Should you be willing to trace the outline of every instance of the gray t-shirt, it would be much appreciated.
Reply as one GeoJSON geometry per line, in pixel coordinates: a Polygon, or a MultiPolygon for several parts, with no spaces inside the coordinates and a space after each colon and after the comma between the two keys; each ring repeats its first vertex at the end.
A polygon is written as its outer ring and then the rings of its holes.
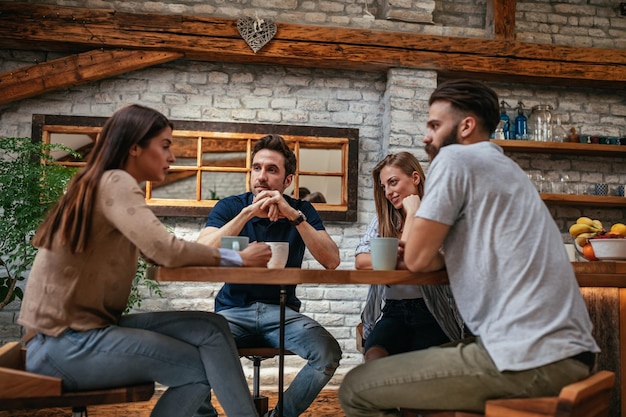
{"type": "Polygon", "coordinates": [[[592,336],[592,325],[564,247],[561,235],[545,204],[523,170],[502,152],[501,147],[489,142],[481,142],[470,145],[450,145],[442,148],[430,166],[423,199],[416,216],[450,225],[450,231],[444,242],[445,261],[451,288],[462,317],[471,331],[480,338],[499,370],[526,370],[564,359],[585,351],[600,352],[592,336]]]}

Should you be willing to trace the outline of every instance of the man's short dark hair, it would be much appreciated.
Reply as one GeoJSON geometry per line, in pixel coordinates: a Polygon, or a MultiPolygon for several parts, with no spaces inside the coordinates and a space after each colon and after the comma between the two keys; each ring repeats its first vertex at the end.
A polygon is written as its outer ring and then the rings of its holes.
{"type": "Polygon", "coordinates": [[[475,116],[482,128],[490,134],[494,132],[500,120],[499,102],[498,97],[494,90],[479,81],[471,80],[450,80],[440,84],[437,88],[431,95],[429,101],[429,106],[438,101],[445,101],[450,103],[452,107],[463,112],[469,113],[475,116]]]}
{"type": "Polygon", "coordinates": [[[282,136],[273,134],[269,134],[259,139],[254,146],[252,154],[252,159],[254,159],[255,154],[261,150],[266,149],[278,152],[284,156],[285,160],[285,166],[286,176],[295,174],[296,168],[296,158],[294,152],[290,149],[282,136]]]}

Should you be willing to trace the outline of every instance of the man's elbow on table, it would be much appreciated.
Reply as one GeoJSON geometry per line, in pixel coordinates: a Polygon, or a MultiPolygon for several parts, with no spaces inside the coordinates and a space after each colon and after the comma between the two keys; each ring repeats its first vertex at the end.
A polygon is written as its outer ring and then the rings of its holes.
{"type": "Polygon", "coordinates": [[[436,252],[434,256],[426,256],[422,253],[417,256],[407,256],[407,253],[405,252],[404,262],[408,270],[415,272],[430,272],[439,270],[443,269],[445,265],[443,257],[440,253],[436,252]]]}
{"type": "Polygon", "coordinates": [[[407,268],[413,272],[429,272],[439,270],[444,268],[445,264],[443,256],[440,251],[441,246],[449,230],[450,226],[441,223],[417,217],[411,224],[411,229],[405,244],[404,257],[404,262],[407,268]]]}

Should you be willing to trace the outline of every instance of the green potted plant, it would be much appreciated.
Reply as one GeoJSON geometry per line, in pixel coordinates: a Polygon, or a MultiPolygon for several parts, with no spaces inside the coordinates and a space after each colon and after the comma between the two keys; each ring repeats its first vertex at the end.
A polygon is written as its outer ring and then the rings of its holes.
{"type": "MultiPolygon", "coordinates": [[[[23,291],[17,284],[21,281],[25,280],[34,260],[37,250],[29,243],[37,228],[53,204],[59,199],[77,168],[54,164],[54,157],[50,154],[57,149],[79,157],[73,150],[58,144],[45,144],[34,142],[29,138],[0,138],[0,310],[16,299],[22,299],[23,291]]],[[[127,310],[141,306],[141,295],[137,286],[144,285],[153,293],[161,295],[158,283],[145,277],[146,264],[140,259],[127,310]]]]}
{"type": "MultiPolygon", "coordinates": [[[[23,295],[22,290],[16,283],[25,279],[34,259],[37,250],[29,243],[36,229],[49,209],[63,193],[76,169],[54,164],[51,150],[64,148],[60,145],[35,143],[29,138],[21,138],[0,138],[0,310],[15,299],[21,299],[23,295]]],[[[66,152],[72,152],[65,147],[66,152]]]]}

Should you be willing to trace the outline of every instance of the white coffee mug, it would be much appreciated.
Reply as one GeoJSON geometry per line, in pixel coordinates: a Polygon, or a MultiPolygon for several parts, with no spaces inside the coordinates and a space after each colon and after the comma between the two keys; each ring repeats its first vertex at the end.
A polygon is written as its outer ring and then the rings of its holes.
{"type": "Polygon", "coordinates": [[[398,239],[394,237],[376,237],[371,239],[370,244],[373,270],[395,270],[396,268],[398,253],[398,239]]]}
{"type": "Polygon", "coordinates": [[[223,236],[220,243],[222,248],[231,249],[236,251],[240,251],[246,248],[249,242],[249,238],[246,236],[223,236]]]}
{"type": "Polygon", "coordinates": [[[272,254],[270,259],[267,265],[268,268],[275,269],[281,269],[285,268],[288,259],[289,251],[289,242],[263,242],[270,246],[272,254]]]}

